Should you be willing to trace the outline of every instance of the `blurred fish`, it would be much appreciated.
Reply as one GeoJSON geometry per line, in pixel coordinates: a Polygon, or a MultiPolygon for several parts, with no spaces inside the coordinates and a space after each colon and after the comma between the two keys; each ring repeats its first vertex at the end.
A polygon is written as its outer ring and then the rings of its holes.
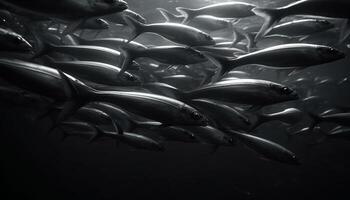
{"type": "Polygon", "coordinates": [[[241,2],[228,2],[226,3],[222,3],[214,4],[200,8],[196,9],[192,9],[180,7],[177,7],[176,10],[181,13],[186,17],[184,21],[184,23],[185,23],[200,15],[209,15],[217,17],[226,18],[243,18],[253,16],[255,15],[252,11],[253,8],[255,8],[255,5],[247,3],[241,2]]]}
{"type": "Polygon", "coordinates": [[[63,71],[69,74],[71,74],[83,80],[86,80],[102,84],[119,86],[123,85],[127,85],[131,86],[141,84],[137,77],[127,72],[120,76],[118,76],[121,70],[121,69],[115,66],[108,64],[99,62],[85,61],[52,61],[46,64],[50,66],[63,71]]]}
{"type": "Polygon", "coordinates": [[[287,164],[297,165],[301,164],[297,158],[294,153],[283,147],[271,141],[248,134],[235,131],[230,131],[230,132],[234,138],[236,138],[245,145],[263,156],[268,159],[276,161],[287,164]]]}
{"type": "Polygon", "coordinates": [[[206,98],[241,104],[256,105],[262,106],[274,104],[281,102],[299,99],[297,93],[293,90],[283,85],[268,81],[263,80],[247,79],[238,79],[236,80],[224,81],[205,86],[201,88],[194,90],[188,93],[188,98],[206,98]]]}
{"type": "Polygon", "coordinates": [[[255,39],[257,40],[264,36],[271,28],[275,24],[285,17],[292,15],[302,15],[321,16],[333,18],[342,18],[349,19],[350,15],[348,11],[350,8],[350,2],[346,1],[339,1],[335,2],[328,0],[322,0],[318,1],[310,0],[299,0],[301,1],[294,2],[290,4],[283,7],[275,8],[254,8],[253,11],[256,15],[263,17],[265,21],[255,39]]]}
{"type": "Polygon", "coordinates": [[[126,22],[133,28],[133,32],[131,34],[129,41],[133,40],[143,33],[150,32],[160,35],[169,40],[180,44],[184,44],[188,46],[204,46],[213,45],[216,43],[211,36],[204,32],[192,27],[180,24],[172,23],[167,23],[145,24],[141,23],[129,17],[125,17],[126,22]]]}
{"type": "Polygon", "coordinates": [[[264,123],[276,120],[288,125],[293,125],[299,122],[303,119],[304,114],[301,110],[294,108],[289,108],[278,112],[269,114],[259,113],[257,115],[257,120],[254,125],[252,129],[254,129],[264,123]]]}
{"type": "Polygon", "coordinates": [[[255,64],[262,65],[275,68],[295,68],[302,69],[310,66],[323,64],[335,61],[341,59],[345,57],[344,53],[338,50],[331,47],[320,45],[307,44],[299,43],[289,44],[280,45],[268,48],[244,55],[240,56],[235,59],[228,59],[223,57],[215,56],[213,57],[220,62],[221,66],[220,72],[218,74],[222,75],[236,67],[249,64],[255,64]],[[276,59],[277,56],[280,59],[276,59]]]}
{"type": "Polygon", "coordinates": [[[281,24],[274,26],[271,30],[266,33],[270,35],[276,35],[274,34],[281,35],[286,35],[294,37],[301,36],[306,36],[319,32],[325,31],[327,30],[335,27],[335,25],[326,20],[316,19],[303,19],[299,20],[295,20],[281,24]]]}
{"type": "Polygon", "coordinates": [[[126,16],[128,16],[132,18],[141,23],[146,23],[146,20],[142,15],[135,12],[129,9],[127,9],[122,12],[119,12],[104,16],[102,17],[105,19],[116,24],[127,25],[127,24],[124,18],[126,16]]]}
{"type": "Polygon", "coordinates": [[[0,40],[1,44],[0,51],[5,51],[24,52],[30,52],[32,49],[32,45],[25,39],[20,35],[12,31],[0,28],[0,40]]]}
{"type": "Polygon", "coordinates": [[[66,0],[51,2],[44,0],[27,1],[17,0],[1,0],[0,5],[2,5],[6,8],[22,15],[34,15],[39,16],[50,17],[69,22],[69,24],[64,33],[65,34],[70,33],[76,29],[80,25],[85,22],[85,20],[92,17],[96,17],[116,12],[120,12],[127,9],[127,3],[121,0],[96,0],[88,1],[66,0]]]}

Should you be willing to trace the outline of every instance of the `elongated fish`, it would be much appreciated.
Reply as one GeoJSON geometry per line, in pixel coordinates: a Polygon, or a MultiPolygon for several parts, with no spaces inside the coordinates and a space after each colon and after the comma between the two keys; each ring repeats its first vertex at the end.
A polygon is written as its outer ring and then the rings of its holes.
{"type": "Polygon", "coordinates": [[[285,44],[271,47],[261,50],[240,56],[235,59],[226,59],[222,57],[216,57],[221,64],[222,68],[218,74],[224,74],[229,71],[239,66],[250,64],[255,64],[262,65],[274,68],[305,68],[310,66],[323,64],[335,61],[344,58],[345,54],[334,48],[327,46],[310,44],[298,43],[292,44],[285,44]]]}
{"type": "Polygon", "coordinates": [[[245,145],[263,156],[268,159],[276,161],[287,164],[297,165],[301,164],[300,163],[295,154],[289,150],[285,148],[280,145],[268,140],[255,136],[249,134],[243,133],[236,131],[230,131],[230,132],[234,138],[236,138],[240,141],[245,145]]]}
{"type": "Polygon", "coordinates": [[[137,77],[127,72],[120,76],[118,76],[121,70],[121,69],[115,66],[108,64],[99,62],[85,61],[51,61],[47,64],[50,66],[72,75],[83,80],[86,80],[101,84],[119,86],[126,86],[139,85],[140,83],[137,77]]]}
{"type": "Polygon", "coordinates": [[[217,17],[226,18],[243,18],[252,16],[256,15],[252,11],[252,9],[256,7],[255,5],[247,3],[241,2],[225,2],[227,3],[222,3],[214,4],[200,8],[196,9],[192,9],[180,7],[177,7],[176,10],[186,16],[186,18],[183,23],[185,23],[200,15],[209,15],[217,17]]]}
{"type": "Polygon", "coordinates": [[[200,30],[186,25],[173,23],[166,23],[144,24],[139,22],[129,17],[125,17],[126,22],[133,28],[133,32],[131,34],[129,41],[133,40],[143,33],[149,32],[157,34],[167,39],[176,43],[183,44],[189,46],[204,46],[213,45],[216,43],[211,36],[204,32],[200,30]]]}
{"type": "Polygon", "coordinates": [[[299,20],[295,20],[287,22],[274,26],[271,30],[267,32],[267,34],[272,35],[276,34],[279,35],[284,35],[296,37],[297,36],[308,36],[308,35],[328,30],[335,27],[335,25],[326,20],[318,19],[303,19],[299,20]]]}
{"type": "Polygon", "coordinates": [[[15,11],[17,13],[22,15],[39,16],[54,18],[65,21],[70,22],[64,33],[67,34],[72,32],[89,18],[96,17],[108,14],[122,11],[128,8],[127,3],[121,0],[64,0],[56,1],[36,0],[32,1],[14,0],[1,0],[0,4],[11,11],[15,11]]]}
{"type": "Polygon", "coordinates": [[[219,82],[196,89],[187,93],[187,97],[192,99],[197,98],[206,98],[210,99],[236,103],[240,104],[257,105],[261,106],[275,104],[281,102],[287,101],[294,100],[298,99],[298,95],[294,90],[287,87],[283,85],[269,81],[253,79],[238,79],[232,80],[219,82]]]}
{"type": "Polygon", "coordinates": [[[350,14],[348,11],[350,8],[350,2],[346,0],[336,1],[336,2],[329,0],[317,0],[319,1],[311,0],[299,0],[301,1],[294,2],[288,5],[282,7],[274,8],[254,8],[253,11],[256,15],[263,17],[265,21],[259,32],[254,40],[258,40],[266,34],[270,30],[273,25],[277,23],[282,19],[288,16],[295,15],[302,15],[321,16],[333,18],[343,18],[348,19],[350,18],[350,14]]]}

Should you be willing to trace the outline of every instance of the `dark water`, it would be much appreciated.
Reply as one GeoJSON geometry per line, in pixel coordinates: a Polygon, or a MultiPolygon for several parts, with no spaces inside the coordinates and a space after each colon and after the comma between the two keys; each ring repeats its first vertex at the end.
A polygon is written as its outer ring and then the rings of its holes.
{"type": "MultiPolygon", "coordinates": [[[[309,146],[318,136],[310,135],[303,135],[290,139],[286,136],[284,128],[277,123],[269,123],[259,128],[257,135],[275,141],[296,153],[302,162],[301,166],[290,166],[260,159],[255,153],[241,146],[230,148],[222,147],[213,155],[209,147],[198,145],[189,145],[178,143],[168,143],[166,152],[158,153],[135,150],[123,146],[116,148],[113,141],[102,141],[92,144],[78,138],[71,138],[61,143],[59,134],[46,135],[47,120],[35,122],[28,120],[29,110],[13,107],[2,103],[0,119],[0,145],[1,193],[5,200],[18,198],[27,199],[133,199],[137,198],[148,199],[330,199],[339,199],[342,195],[346,199],[350,182],[350,158],[350,143],[346,141],[328,141],[316,146],[309,146]]],[[[150,22],[159,21],[161,15],[154,9],[160,7],[167,8],[172,11],[178,6],[198,7],[214,1],[197,0],[193,1],[129,0],[130,8],[144,15],[150,22]]],[[[331,78],[337,80],[349,75],[349,57],[341,61],[318,68],[311,68],[306,70],[310,76],[317,76],[331,78]]],[[[346,104],[350,101],[349,86],[345,84],[340,87],[330,86],[319,86],[315,93],[339,103],[346,104]]],[[[260,5],[283,5],[290,1],[271,2],[266,0],[254,2],[260,5]]],[[[267,71],[257,76],[276,81],[274,72],[267,71]]]]}

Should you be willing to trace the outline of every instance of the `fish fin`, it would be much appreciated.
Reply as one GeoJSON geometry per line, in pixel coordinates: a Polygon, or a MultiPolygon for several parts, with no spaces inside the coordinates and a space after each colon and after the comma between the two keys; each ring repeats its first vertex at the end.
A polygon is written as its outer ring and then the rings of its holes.
{"type": "Polygon", "coordinates": [[[69,77],[64,73],[62,71],[58,70],[58,71],[60,75],[63,80],[63,85],[65,93],[66,96],[68,100],[64,103],[63,108],[56,119],[55,125],[56,124],[62,121],[68,117],[72,114],[78,109],[85,104],[83,100],[80,97],[79,93],[69,77]]]}
{"type": "Polygon", "coordinates": [[[350,35],[350,20],[348,19],[346,19],[341,25],[340,33],[339,38],[338,44],[340,44],[344,42],[350,35]]]}
{"type": "Polygon", "coordinates": [[[120,68],[121,69],[118,74],[117,77],[117,79],[120,79],[123,74],[128,70],[128,68],[132,63],[134,59],[134,56],[132,56],[132,53],[128,52],[130,51],[125,50],[122,48],[119,49],[122,54],[124,58],[120,68]]]}
{"type": "Polygon", "coordinates": [[[68,24],[64,31],[62,32],[62,36],[63,36],[73,33],[87,20],[83,19],[80,19],[82,20],[73,21],[72,23],[68,24]]]}
{"type": "Polygon", "coordinates": [[[99,127],[95,125],[92,126],[92,127],[94,130],[95,134],[90,138],[88,143],[92,143],[105,136],[105,132],[99,127]]]}
{"type": "Polygon", "coordinates": [[[252,11],[258,16],[264,18],[264,23],[258,33],[255,38],[255,41],[257,41],[267,34],[266,33],[270,31],[273,25],[279,22],[283,15],[283,13],[281,9],[277,9],[261,8],[254,8],[252,11]]]}
{"type": "Polygon", "coordinates": [[[176,22],[180,17],[177,16],[173,14],[167,10],[162,8],[157,8],[157,9],[166,20],[166,22],[176,22]]]}
{"type": "Polygon", "coordinates": [[[224,57],[215,55],[208,52],[202,52],[205,57],[214,64],[218,68],[216,72],[212,78],[212,83],[215,82],[219,81],[222,77],[225,74],[229,71],[236,67],[236,61],[235,59],[231,59],[224,57]]]}
{"type": "Polygon", "coordinates": [[[123,135],[124,133],[124,132],[121,126],[114,120],[112,120],[112,123],[114,128],[117,134],[118,133],[119,135],[123,135]]]}
{"type": "Polygon", "coordinates": [[[294,68],[290,73],[289,72],[287,76],[292,76],[296,75],[303,70],[301,69],[303,68],[294,68]]]}
{"type": "Polygon", "coordinates": [[[146,25],[136,20],[131,17],[127,16],[125,16],[123,17],[128,26],[130,26],[132,28],[132,32],[130,37],[129,38],[127,43],[131,42],[132,41],[138,37],[138,36],[144,32],[145,32],[146,25]]]}
{"type": "Polygon", "coordinates": [[[185,16],[185,18],[182,23],[185,24],[189,22],[191,20],[197,16],[197,14],[195,10],[187,8],[181,7],[177,7],[176,10],[184,16],[185,16]]]}

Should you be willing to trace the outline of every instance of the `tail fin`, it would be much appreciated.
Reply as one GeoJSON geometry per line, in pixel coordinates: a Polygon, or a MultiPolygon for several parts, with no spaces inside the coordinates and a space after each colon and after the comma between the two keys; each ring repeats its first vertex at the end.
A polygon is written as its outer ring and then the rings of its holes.
{"type": "Polygon", "coordinates": [[[216,82],[220,80],[224,74],[225,74],[236,67],[240,66],[239,62],[238,64],[238,59],[230,59],[226,57],[216,55],[209,53],[203,53],[210,61],[214,63],[218,68],[217,72],[215,74],[212,79],[212,82],[216,82]]]}
{"type": "Polygon", "coordinates": [[[180,22],[184,19],[183,18],[182,16],[177,16],[165,9],[161,8],[157,8],[157,9],[162,15],[166,20],[166,22],[173,22],[175,23],[180,22]]]}
{"type": "Polygon", "coordinates": [[[318,124],[323,121],[322,116],[317,115],[312,112],[307,112],[310,117],[311,117],[313,121],[310,125],[309,128],[310,126],[310,131],[313,131],[317,124],[318,124]]]}
{"type": "Polygon", "coordinates": [[[179,7],[177,7],[176,10],[184,16],[185,16],[185,18],[182,23],[185,24],[189,22],[191,20],[197,16],[196,10],[187,8],[179,7]]]}
{"type": "Polygon", "coordinates": [[[130,49],[128,50],[126,50],[122,48],[119,49],[119,50],[123,56],[124,59],[121,65],[120,69],[121,69],[117,76],[118,80],[122,76],[124,72],[126,72],[133,62],[134,60],[137,56],[136,54],[139,52],[135,51],[134,51],[130,49]]]}
{"type": "Polygon", "coordinates": [[[283,16],[283,12],[279,9],[260,8],[254,8],[252,11],[257,15],[263,18],[264,18],[264,23],[261,28],[257,35],[256,34],[255,41],[256,41],[263,37],[267,32],[269,32],[274,24],[278,23],[283,16]]]}
{"type": "Polygon", "coordinates": [[[261,125],[269,121],[270,121],[269,117],[266,115],[260,112],[259,112],[255,115],[257,115],[257,120],[251,128],[250,130],[254,130],[260,126],[261,125]]]}
{"type": "Polygon", "coordinates": [[[131,17],[127,16],[124,16],[124,19],[127,24],[132,28],[132,32],[130,38],[128,39],[128,43],[138,37],[138,36],[144,32],[145,32],[145,29],[146,25],[136,20],[131,17]]]}

